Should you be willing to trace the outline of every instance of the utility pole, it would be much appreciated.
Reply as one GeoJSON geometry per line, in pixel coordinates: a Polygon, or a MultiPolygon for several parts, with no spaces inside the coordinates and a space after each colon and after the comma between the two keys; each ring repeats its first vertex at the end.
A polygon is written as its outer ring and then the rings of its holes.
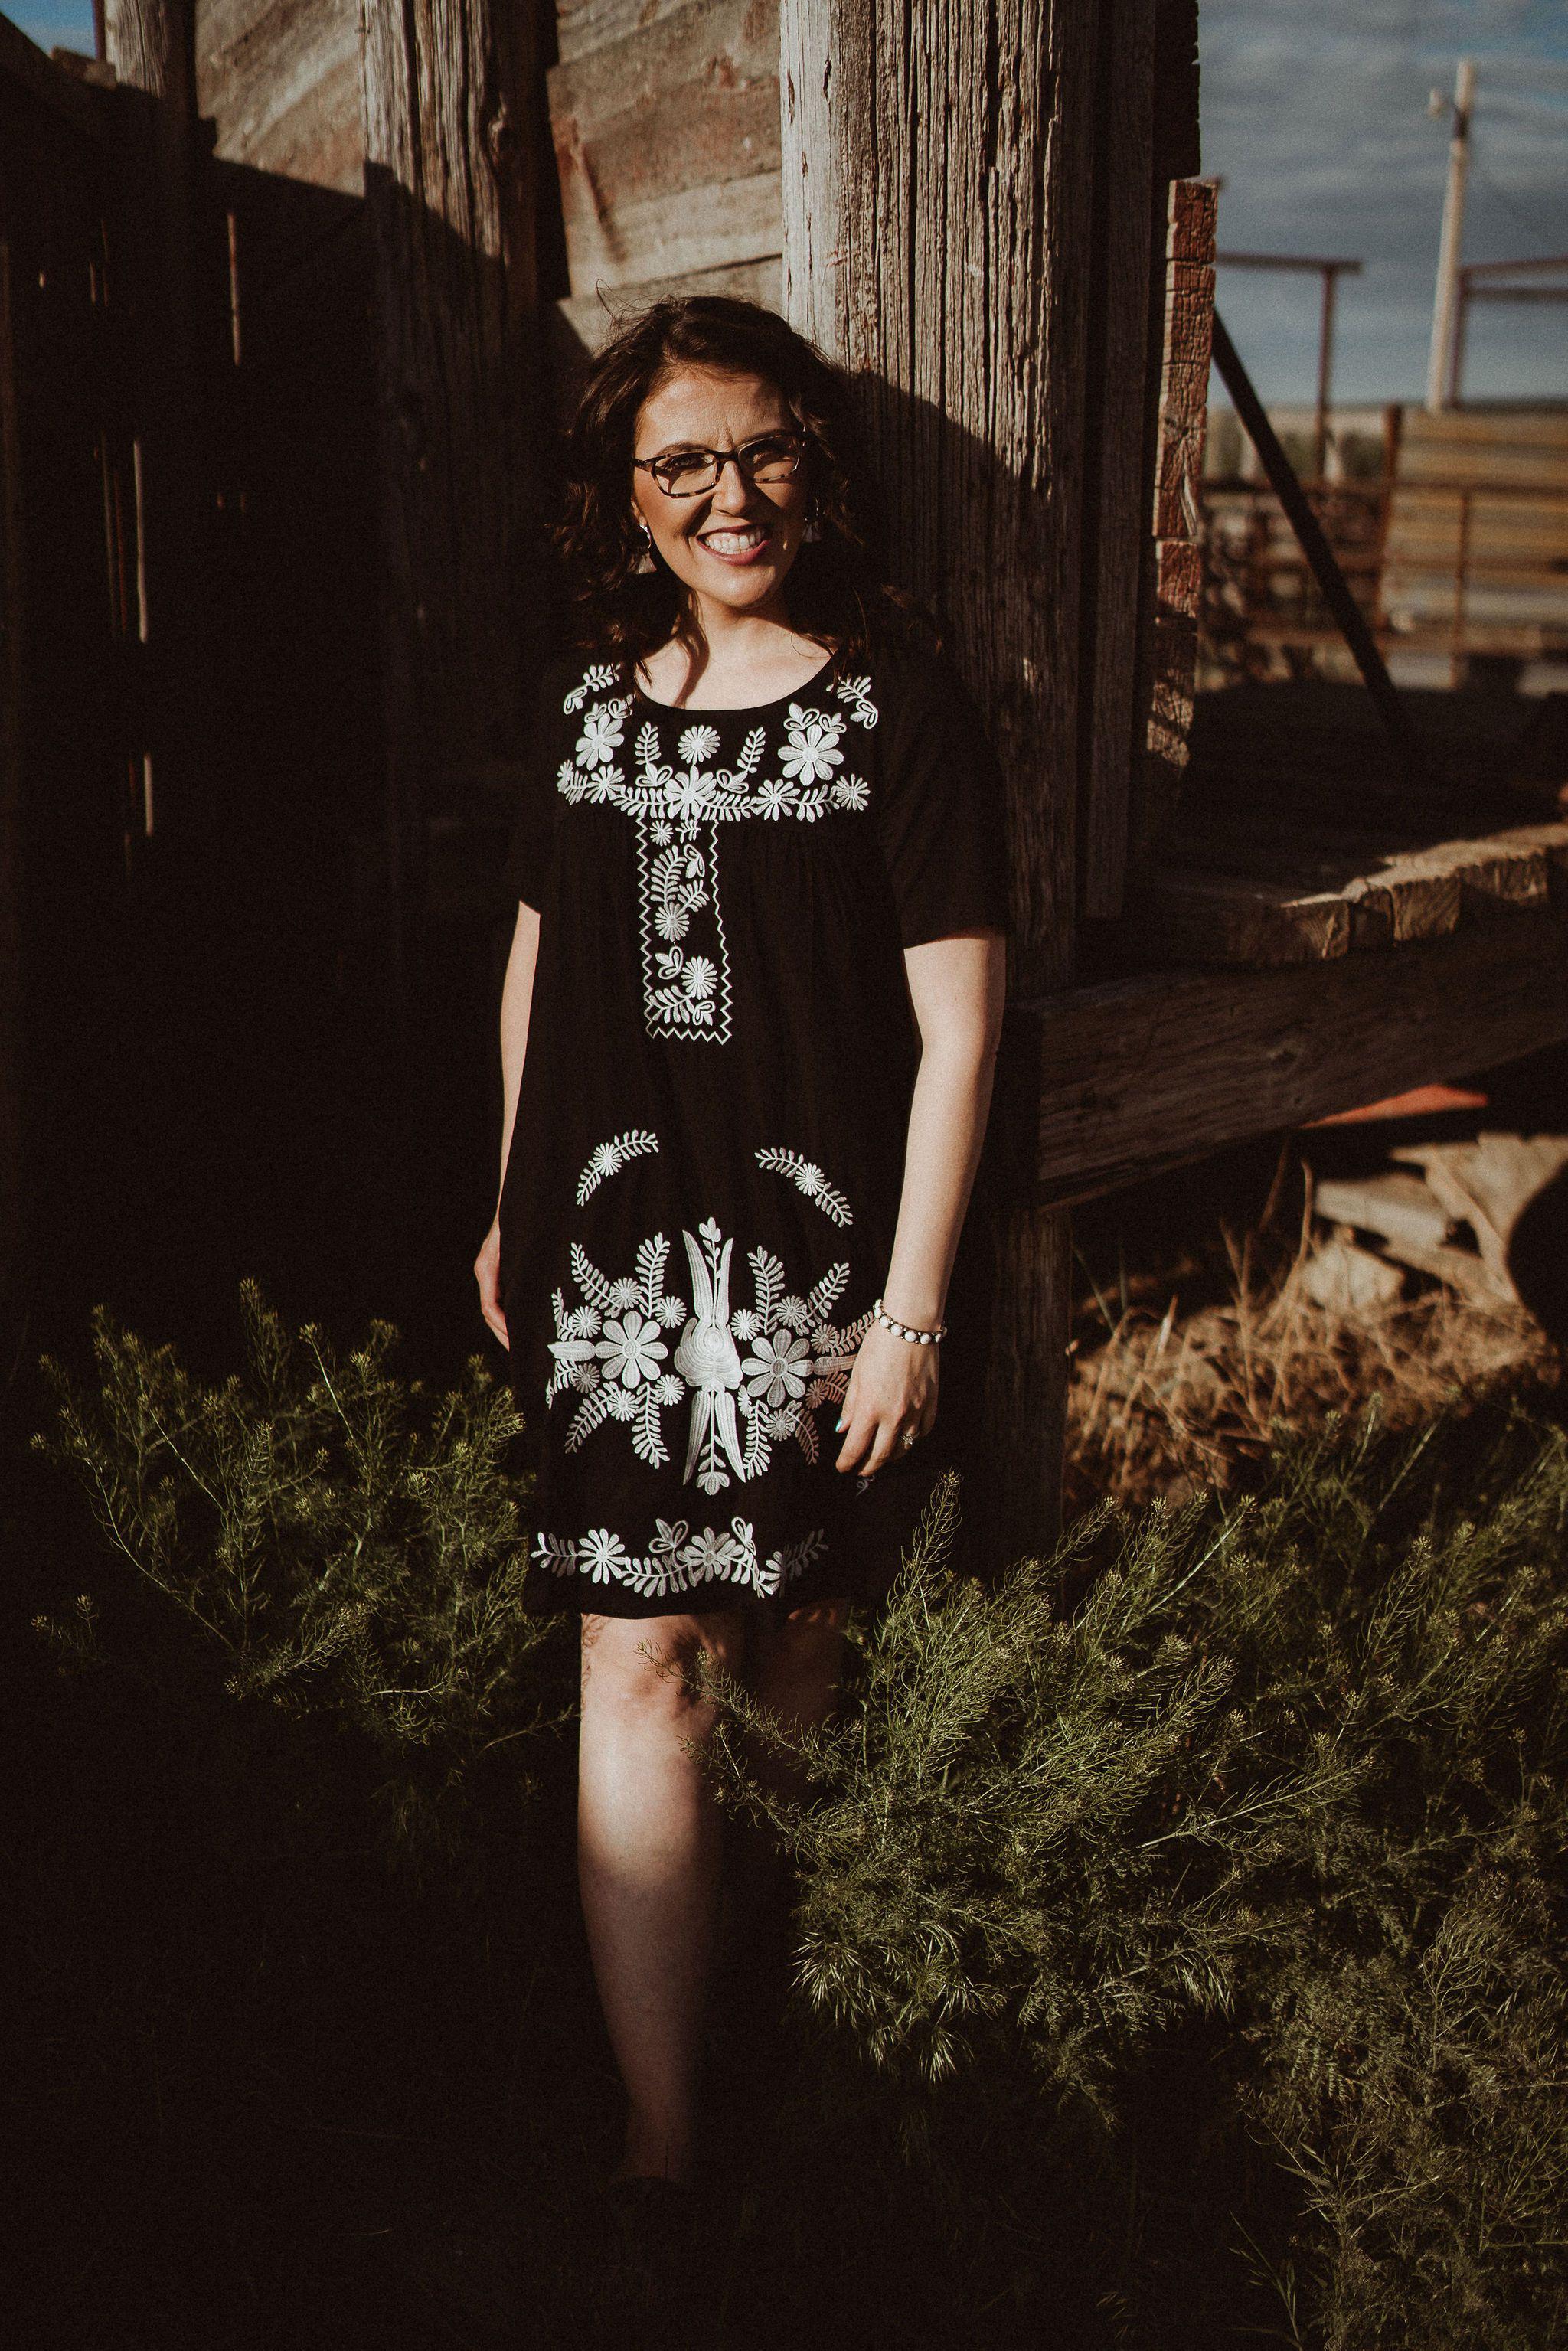
{"type": "MultiPolygon", "coordinates": [[[[1437,267],[1426,405],[1430,413],[1440,413],[1452,400],[1457,312],[1475,77],[1471,59],[1458,61],[1452,108],[1452,132],[1437,267]]],[[[1428,110],[1436,117],[1449,104],[1434,89],[1428,110]]]]}

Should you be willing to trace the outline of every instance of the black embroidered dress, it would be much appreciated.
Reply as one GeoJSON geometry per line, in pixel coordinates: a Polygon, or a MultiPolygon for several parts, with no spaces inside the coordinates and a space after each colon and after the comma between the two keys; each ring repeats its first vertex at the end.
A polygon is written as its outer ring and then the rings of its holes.
{"type": "Polygon", "coordinates": [[[956,1268],[933,1436],[869,1481],[835,1468],[841,1400],[892,1253],[918,1043],[903,966],[904,946],[1007,921],[999,778],[971,705],[946,666],[899,657],[748,709],[677,709],[629,691],[612,664],[577,662],[548,675],[504,878],[541,917],[528,1049],[501,1204],[501,1280],[513,1382],[537,1472],[532,1587],[536,1602],[629,1616],[861,1593],[887,1571],[880,1489],[919,1506],[965,1404],[956,1268]]]}

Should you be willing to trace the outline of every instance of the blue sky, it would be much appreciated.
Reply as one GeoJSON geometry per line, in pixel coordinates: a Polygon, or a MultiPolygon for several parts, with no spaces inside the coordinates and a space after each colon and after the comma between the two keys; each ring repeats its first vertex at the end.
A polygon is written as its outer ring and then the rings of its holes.
{"type": "MultiPolygon", "coordinates": [[[[1204,170],[1224,175],[1218,214],[1220,247],[1362,256],[1363,277],[1340,280],[1335,397],[1376,400],[1423,392],[1448,147],[1448,128],[1425,111],[1432,86],[1451,93],[1458,57],[1476,61],[1477,94],[1464,256],[1469,261],[1568,252],[1568,6],[1561,0],[1201,0],[1204,170]]],[[[1217,296],[1233,339],[1266,399],[1310,399],[1316,364],[1317,280],[1221,271],[1217,296]]],[[[1478,395],[1568,398],[1568,306],[1479,308],[1473,314],[1465,390],[1478,395]]]]}
{"type": "MultiPolygon", "coordinates": [[[[1451,91],[1457,58],[1468,53],[1478,65],[1478,94],[1465,253],[1469,260],[1568,252],[1568,0],[1201,0],[1205,169],[1222,176],[1220,243],[1243,249],[1350,254],[1364,259],[1363,277],[1341,281],[1336,395],[1348,401],[1409,397],[1423,392],[1447,151],[1447,129],[1425,111],[1432,86],[1451,91]]],[[[1311,398],[1315,371],[1316,280],[1222,273],[1218,298],[1232,335],[1265,397],[1278,402],[1311,398]]],[[[1480,396],[1568,397],[1568,305],[1476,311],[1466,389],[1480,396]]],[[[91,48],[91,0],[16,0],[5,10],[40,43],[91,48]]]]}
{"type": "Polygon", "coordinates": [[[91,55],[93,45],[91,0],[8,0],[3,11],[44,50],[58,44],[91,55]]]}

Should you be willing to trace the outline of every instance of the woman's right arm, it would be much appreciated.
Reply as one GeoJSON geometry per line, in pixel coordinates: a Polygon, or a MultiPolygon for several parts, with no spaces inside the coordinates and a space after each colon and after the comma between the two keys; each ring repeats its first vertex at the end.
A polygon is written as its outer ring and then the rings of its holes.
{"type": "Polygon", "coordinates": [[[474,1264],[482,1313],[487,1325],[504,1345],[509,1344],[507,1322],[499,1301],[499,1190],[504,1179],[512,1140],[527,1046],[539,930],[539,914],[520,901],[501,996],[500,1035],[503,1089],[503,1117],[497,1212],[474,1264]]]}

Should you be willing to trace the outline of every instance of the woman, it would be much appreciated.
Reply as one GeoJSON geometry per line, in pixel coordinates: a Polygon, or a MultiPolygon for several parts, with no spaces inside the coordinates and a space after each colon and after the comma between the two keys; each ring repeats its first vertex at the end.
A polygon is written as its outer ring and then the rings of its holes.
{"type": "Polygon", "coordinates": [[[936,1422],[944,1313],[982,1144],[1004,992],[1006,904],[998,778],[972,709],[874,569],[851,460],[840,379],[781,319],[750,303],[709,298],[661,301],[615,337],[591,368],[570,438],[563,550],[584,651],[548,674],[506,872],[518,905],[500,1015],[506,1104],[499,1207],[475,1265],[486,1322],[502,1341],[538,1462],[535,1586],[583,1618],[579,1873],[596,1980],[630,2105],[621,2179],[683,2181],[693,2160],[695,2077],[717,1896],[721,1824],[699,1756],[709,1716],[682,1668],[703,1650],[794,1722],[820,1721],[832,1707],[846,1605],[875,1590],[942,1454],[915,1447],[936,1422]]]}

